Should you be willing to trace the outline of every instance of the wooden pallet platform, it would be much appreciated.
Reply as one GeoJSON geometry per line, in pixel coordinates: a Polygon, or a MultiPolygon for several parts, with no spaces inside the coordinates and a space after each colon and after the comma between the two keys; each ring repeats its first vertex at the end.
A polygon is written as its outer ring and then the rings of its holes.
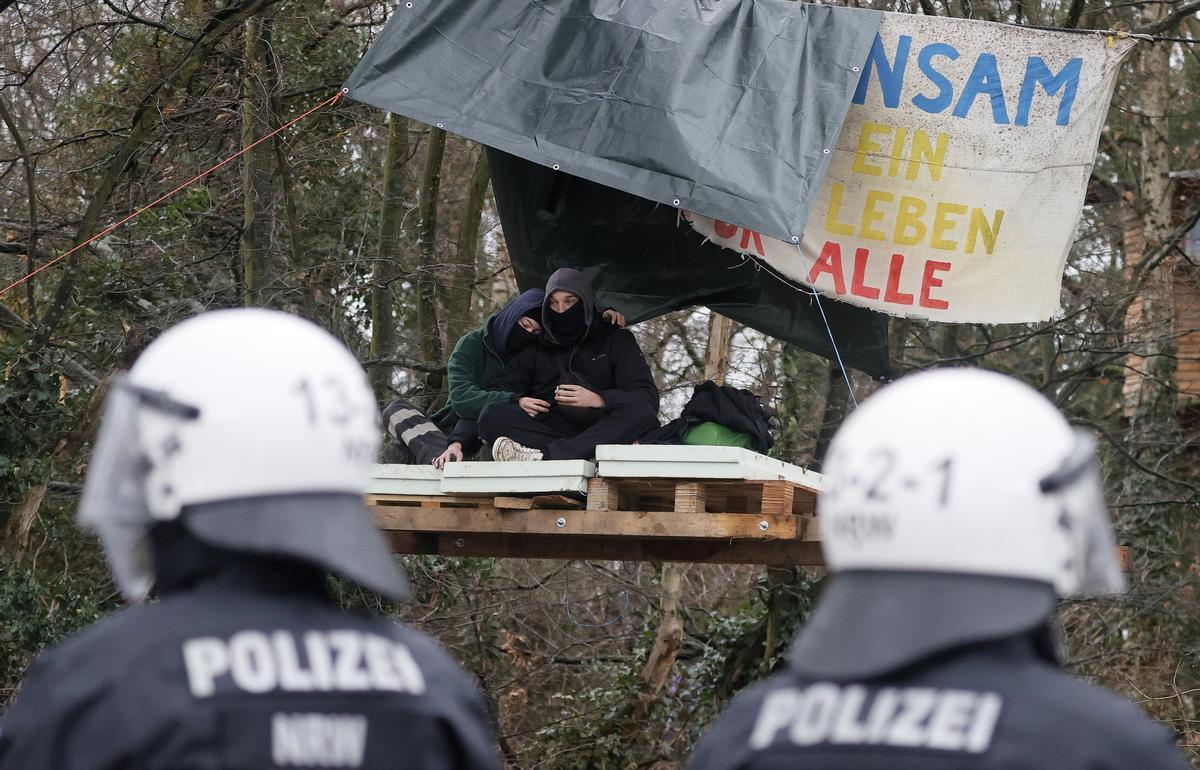
{"type": "Polygon", "coordinates": [[[814,491],[787,480],[608,479],[591,478],[586,501],[563,494],[485,496],[444,494],[435,496],[375,494],[366,498],[378,525],[386,532],[396,552],[467,556],[676,561],[781,565],[821,564],[818,523],[813,516],[814,491]]]}
{"type": "Polygon", "coordinates": [[[814,514],[816,493],[811,489],[787,480],[729,480],[721,479],[703,480],[691,478],[678,479],[623,478],[595,477],[588,481],[588,509],[593,510],[627,510],[672,511],[679,513],[729,512],[763,514],[791,513],[801,517],[814,514]]]}

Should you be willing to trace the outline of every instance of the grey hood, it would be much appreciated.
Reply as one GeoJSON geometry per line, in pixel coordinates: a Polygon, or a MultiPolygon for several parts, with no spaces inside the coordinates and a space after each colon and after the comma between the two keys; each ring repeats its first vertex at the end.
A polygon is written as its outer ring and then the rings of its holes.
{"type": "Polygon", "coordinates": [[[589,335],[595,319],[595,297],[589,279],[579,270],[572,268],[560,268],[550,275],[546,285],[542,309],[544,336],[555,344],[564,345],[567,344],[555,338],[547,321],[548,315],[553,312],[550,308],[551,295],[556,291],[563,290],[578,296],[583,306],[589,335]]]}

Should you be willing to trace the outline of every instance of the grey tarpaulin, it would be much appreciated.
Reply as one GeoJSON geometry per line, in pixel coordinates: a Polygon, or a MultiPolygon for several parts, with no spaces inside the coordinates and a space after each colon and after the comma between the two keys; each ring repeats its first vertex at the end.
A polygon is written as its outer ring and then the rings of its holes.
{"type": "Polygon", "coordinates": [[[879,377],[887,374],[886,316],[827,300],[828,333],[812,297],[731,252],[708,243],[676,219],[676,208],[691,210],[786,239],[802,231],[844,117],[882,16],[877,12],[775,0],[414,0],[399,3],[389,23],[346,82],[351,98],[442,128],[492,147],[493,187],[512,261],[522,287],[538,286],[555,267],[570,265],[588,270],[601,296],[635,320],[701,304],[819,354],[832,357],[831,332],[848,365],[879,377]]]}
{"type": "Polygon", "coordinates": [[[351,98],[434,125],[489,146],[660,203],[679,206],[785,240],[802,232],[869,50],[883,17],[879,12],[777,0],[416,0],[398,3],[392,18],[345,83],[351,98]]]}

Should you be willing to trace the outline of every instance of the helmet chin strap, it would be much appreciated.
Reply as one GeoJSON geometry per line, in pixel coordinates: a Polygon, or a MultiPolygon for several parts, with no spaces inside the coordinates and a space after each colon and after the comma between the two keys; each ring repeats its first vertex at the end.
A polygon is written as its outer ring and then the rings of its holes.
{"type": "Polygon", "coordinates": [[[227,578],[240,582],[251,582],[274,592],[326,593],[325,572],[318,567],[293,558],[236,552],[207,544],[191,534],[180,520],[156,523],[149,531],[148,538],[153,560],[154,578],[154,591],[161,596],[184,592],[206,582],[227,578]]]}
{"type": "Polygon", "coordinates": [[[1065,646],[1061,628],[1054,618],[1050,617],[1043,623],[1028,634],[1033,644],[1035,652],[1042,658],[1048,662],[1058,666],[1064,665],[1065,657],[1065,646]]]}

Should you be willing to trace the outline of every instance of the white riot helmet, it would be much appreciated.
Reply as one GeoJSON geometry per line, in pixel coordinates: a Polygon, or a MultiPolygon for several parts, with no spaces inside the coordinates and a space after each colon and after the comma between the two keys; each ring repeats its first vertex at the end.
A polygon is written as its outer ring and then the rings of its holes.
{"type": "Polygon", "coordinates": [[[113,381],[77,515],[81,524],[98,531],[119,587],[130,601],[143,600],[153,582],[147,534],[155,523],[177,519],[197,539],[217,548],[297,558],[317,564],[391,598],[403,598],[408,587],[362,501],[379,443],[378,412],[364,372],[347,349],[325,331],[302,319],[276,311],[241,309],[206,313],[169,329],[145,350],[128,374],[113,381]]]}
{"type": "Polygon", "coordinates": [[[834,576],[792,653],[795,666],[828,677],[862,677],[890,670],[946,648],[1039,629],[1052,615],[1056,596],[1120,592],[1124,589],[1091,436],[1075,430],[1042,395],[1014,379],[978,369],[951,369],[913,375],[883,389],[847,419],[831,444],[825,468],[826,486],[817,503],[826,563],[834,576]]]}

